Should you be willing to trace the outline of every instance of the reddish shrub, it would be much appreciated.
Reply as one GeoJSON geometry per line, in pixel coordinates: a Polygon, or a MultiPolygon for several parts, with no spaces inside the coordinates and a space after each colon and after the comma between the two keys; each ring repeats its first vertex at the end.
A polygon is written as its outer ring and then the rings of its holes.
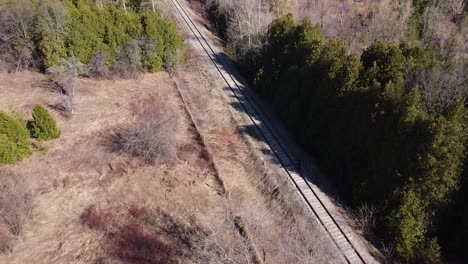
{"type": "Polygon", "coordinates": [[[81,221],[83,225],[87,225],[89,228],[94,229],[101,230],[105,229],[107,221],[108,221],[108,215],[100,211],[93,205],[90,205],[81,216],[81,221]]]}
{"type": "Polygon", "coordinates": [[[177,248],[177,246],[164,241],[162,236],[158,234],[152,234],[144,231],[140,225],[136,224],[132,224],[124,228],[120,234],[115,235],[113,239],[114,243],[114,253],[117,258],[127,263],[150,264],[164,264],[176,262],[176,257],[182,254],[177,248]]]}
{"type": "Polygon", "coordinates": [[[141,218],[148,215],[148,211],[147,208],[143,207],[139,207],[135,205],[134,205],[130,207],[129,212],[130,215],[135,218],[141,218]]]}

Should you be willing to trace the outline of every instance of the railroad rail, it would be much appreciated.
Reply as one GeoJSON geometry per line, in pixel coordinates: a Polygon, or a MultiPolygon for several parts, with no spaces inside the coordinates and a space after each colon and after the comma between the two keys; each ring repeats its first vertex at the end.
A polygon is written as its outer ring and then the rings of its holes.
{"type": "Polygon", "coordinates": [[[300,160],[299,161],[288,152],[274,132],[271,126],[266,122],[266,118],[261,116],[259,111],[244,90],[248,88],[236,79],[230,71],[233,67],[220,52],[215,52],[213,45],[209,43],[192,18],[178,0],[170,0],[187,27],[201,47],[218,72],[229,89],[227,93],[234,97],[239,104],[258,133],[266,144],[283,171],[290,181],[296,188],[300,196],[307,206],[307,208],[316,218],[323,227],[343,256],[347,263],[368,263],[352,241],[349,235],[343,229],[319,196],[310,181],[303,176],[300,160]]]}

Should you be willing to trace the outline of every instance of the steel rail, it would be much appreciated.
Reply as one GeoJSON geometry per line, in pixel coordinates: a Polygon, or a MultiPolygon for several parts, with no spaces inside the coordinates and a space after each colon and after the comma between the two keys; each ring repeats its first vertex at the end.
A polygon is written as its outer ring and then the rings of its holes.
{"type": "Polygon", "coordinates": [[[288,176],[290,181],[294,184],[296,188],[301,195],[301,198],[305,201],[309,208],[316,217],[348,263],[354,263],[344,251],[323,220],[320,216],[316,209],[308,200],[307,196],[301,188],[299,183],[295,180],[290,171],[287,167],[295,164],[299,170],[298,176],[304,181],[308,188],[337,228],[357,256],[361,263],[366,263],[360,253],[353,244],[348,236],[341,227],[312,187],[307,179],[302,175],[300,163],[296,164],[273,132],[270,125],[263,121],[265,118],[260,115],[258,110],[241,88],[231,73],[226,69],[231,67],[228,62],[217,54],[213,49],[185,9],[177,0],[170,0],[186,24],[217,70],[248,117],[280,164],[282,168],[288,176]],[[247,108],[245,104],[228,81],[228,79],[231,79],[241,94],[260,121],[264,124],[263,126],[272,137],[276,144],[287,157],[291,164],[286,166],[273,146],[272,139],[268,139],[247,108]],[[221,70],[216,61],[217,58],[225,73],[221,70]],[[228,78],[224,75],[227,74],[228,78]]]}

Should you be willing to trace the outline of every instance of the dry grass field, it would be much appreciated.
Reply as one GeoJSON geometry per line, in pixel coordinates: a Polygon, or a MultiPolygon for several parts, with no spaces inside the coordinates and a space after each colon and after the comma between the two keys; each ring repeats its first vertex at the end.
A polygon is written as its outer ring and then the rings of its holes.
{"type": "MultiPolygon", "coordinates": [[[[0,109],[6,111],[13,106],[29,119],[34,105],[39,103],[47,107],[54,117],[62,133],[61,138],[45,143],[46,151],[37,146],[32,155],[18,164],[0,166],[0,179],[18,181],[18,186],[26,190],[19,235],[4,246],[7,250],[0,254],[0,263],[234,263],[340,263],[340,259],[323,230],[305,213],[291,187],[281,182],[249,144],[253,144],[239,132],[234,114],[209,73],[189,52],[187,63],[173,80],[167,73],[147,74],[135,80],[97,80],[86,78],[80,79],[77,88],[73,115],[64,115],[54,107],[61,99],[57,92],[49,88],[47,76],[37,73],[0,74],[0,109]],[[138,124],[139,115],[155,118],[167,117],[162,124],[170,124],[169,129],[157,131],[160,142],[176,140],[176,155],[160,162],[150,162],[131,154],[140,153],[138,148],[126,152],[115,147],[117,138],[129,135],[124,132],[138,124]],[[147,113],[144,102],[162,105],[165,110],[147,113]]],[[[14,188],[10,200],[19,195],[14,188]]],[[[0,243],[2,243],[2,231],[0,225],[0,243]]],[[[31,144],[41,146],[36,141],[31,144]]]]}
{"type": "MultiPolygon", "coordinates": [[[[161,240],[163,244],[181,250],[185,250],[179,243],[178,235],[166,230],[169,223],[176,224],[182,228],[199,228],[198,223],[223,222],[222,216],[223,206],[217,182],[210,169],[199,145],[196,141],[175,95],[173,84],[166,73],[146,75],[139,80],[121,81],[81,79],[77,92],[76,110],[72,117],[67,117],[50,108],[62,132],[61,138],[47,143],[48,152],[37,152],[20,163],[1,167],[2,174],[12,174],[16,177],[22,177],[33,193],[31,214],[24,224],[22,233],[11,251],[0,256],[0,263],[94,263],[98,261],[104,263],[111,259],[119,259],[124,262],[141,263],[132,259],[132,251],[123,256],[118,254],[124,246],[127,233],[139,226],[144,235],[142,239],[161,240]],[[177,105],[174,109],[183,120],[181,146],[176,159],[160,166],[150,165],[127,154],[111,151],[104,143],[114,129],[131,124],[134,120],[131,103],[155,94],[167,101],[177,105]]],[[[13,104],[28,117],[34,104],[53,105],[59,100],[58,95],[44,87],[46,76],[37,73],[23,72],[19,74],[0,74],[0,109],[6,110],[13,104]]],[[[150,241],[151,247],[159,246],[150,241]]],[[[164,262],[140,262],[142,263],[165,263],[164,262]]]]}

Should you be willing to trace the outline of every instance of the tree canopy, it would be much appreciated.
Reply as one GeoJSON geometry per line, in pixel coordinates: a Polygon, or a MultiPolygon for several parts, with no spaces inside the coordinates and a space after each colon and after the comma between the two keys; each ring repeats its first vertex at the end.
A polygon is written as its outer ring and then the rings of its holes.
{"type": "Polygon", "coordinates": [[[359,55],[350,53],[344,43],[337,39],[325,40],[320,26],[307,20],[297,25],[290,14],[273,21],[269,28],[267,40],[263,50],[262,62],[253,79],[256,90],[272,102],[280,115],[302,143],[318,156],[320,164],[333,178],[346,197],[356,206],[366,203],[379,204],[379,229],[382,236],[390,243],[394,244],[399,259],[409,262],[436,262],[441,254],[437,240],[440,230],[438,219],[443,209],[451,203],[453,196],[459,188],[464,163],[466,159],[467,135],[467,112],[464,104],[463,83],[456,80],[435,81],[445,91],[451,88],[452,98],[433,101],[439,110],[435,111],[429,100],[425,80],[420,73],[427,71],[449,71],[452,66],[438,58],[432,49],[407,44],[395,45],[376,42],[359,55]]]}
{"type": "Polygon", "coordinates": [[[142,54],[141,59],[145,70],[152,72],[162,70],[165,66],[165,57],[171,54],[179,54],[182,47],[182,41],[176,30],[175,25],[158,10],[151,10],[139,7],[141,3],[137,1],[128,1],[129,8],[125,10],[119,5],[109,3],[102,6],[98,5],[92,0],[46,0],[20,1],[4,0],[0,10],[0,31],[5,37],[0,40],[0,48],[3,59],[19,68],[30,67],[36,67],[44,70],[60,63],[63,59],[73,56],[86,65],[96,53],[104,53],[105,64],[112,67],[118,59],[118,51],[133,41],[137,41],[142,54]]]}

